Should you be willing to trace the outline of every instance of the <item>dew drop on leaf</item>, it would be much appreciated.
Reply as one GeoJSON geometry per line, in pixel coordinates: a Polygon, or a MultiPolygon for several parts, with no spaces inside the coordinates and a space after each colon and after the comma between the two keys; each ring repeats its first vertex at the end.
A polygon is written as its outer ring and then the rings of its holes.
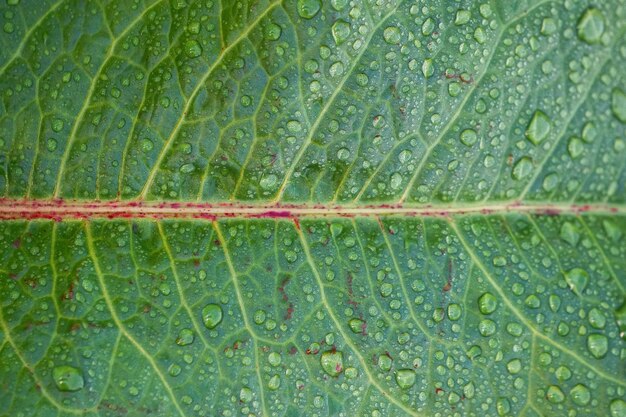
{"type": "Polygon", "coordinates": [[[600,41],[605,29],[605,19],[603,13],[596,8],[588,8],[582,15],[578,21],[577,26],[578,37],[585,42],[589,44],[594,44],[600,41]]]}
{"type": "Polygon", "coordinates": [[[209,329],[213,329],[218,326],[221,322],[223,317],[223,313],[222,309],[219,305],[215,304],[208,304],[203,308],[202,313],[202,317],[204,325],[209,329]]]}
{"type": "Polygon", "coordinates": [[[195,58],[200,57],[203,51],[201,46],[198,41],[194,40],[187,40],[184,44],[184,50],[187,57],[191,58],[195,58]]]}
{"type": "Polygon", "coordinates": [[[626,401],[624,401],[620,399],[615,399],[613,400],[612,400],[609,407],[611,415],[610,417],[626,417],[626,401]]]}
{"type": "Polygon", "coordinates": [[[471,15],[469,11],[461,9],[457,11],[455,18],[455,25],[463,25],[467,23],[470,19],[471,15]]]}
{"type": "Polygon", "coordinates": [[[584,270],[580,268],[574,268],[565,273],[565,279],[567,283],[571,290],[575,292],[576,294],[581,295],[586,287],[588,283],[589,279],[589,274],[584,270]]]}
{"type": "Polygon", "coordinates": [[[396,382],[401,389],[408,389],[412,387],[415,383],[416,379],[416,375],[414,370],[410,369],[401,369],[396,372],[395,378],[396,382]]]}
{"type": "Polygon", "coordinates": [[[73,392],[81,390],[84,386],[84,380],[81,371],[78,369],[70,366],[65,365],[53,368],[53,378],[56,385],[59,391],[68,392],[73,392]]]}
{"type": "Polygon", "coordinates": [[[275,23],[269,23],[264,29],[264,38],[270,41],[275,41],[279,39],[282,33],[282,29],[281,26],[280,26],[275,23]]]}
{"type": "Polygon", "coordinates": [[[273,391],[278,390],[281,384],[281,380],[279,375],[274,375],[269,379],[268,384],[268,388],[273,391]]]}
{"type": "Polygon", "coordinates": [[[348,324],[352,332],[358,334],[363,333],[364,329],[364,326],[365,322],[360,319],[354,318],[349,320],[348,324]]]}
{"type": "Polygon", "coordinates": [[[461,132],[460,139],[463,144],[467,146],[471,146],[476,143],[477,139],[477,134],[475,130],[471,129],[466,129],[461,132]]]}
{"type": "Polygon", "coordinates": [[[399,28],[395,26],[390,26],[386,28],[385,28],[383,32],[383,37],[386,43],[390,44],[395,45],[399,44],[401,39],[401,33],[399,28]]]}
{"type": "Polygon", "coordinates": [[[239,398],[242,403],[247,403],[253,400],[253,391],[248,387],[242,387],[240,391],[239,398]]]}
{"type": "Polygon", "coordinates": [[[178,336],[175,343],[181,346],[185,346],[190,344],[193,343],[195,337],[194,334],[193,330],[186,328],[180,330],[178,336]]]}
{"type": "Polygon", "coordinates": [[[567,243],[573,247],[577,246],[580,238],[580,233],[577,227],[573,223],[569,222],[564,222],[560,229],[560,238],[567,243]]]}
{"type": "Polygon", "coordinates": [[[615,88],[612,92],[611,107],[613,113],[618,120],[623,123],[626,123],[626,93],[619,88],[615,88]]]}
{"type": "Polygon", "coordinates": [[[319,11],[321,7],[321,0],[298,0],[297,7],[298,12],[299,16],[305,19],[310,19],[314,17],[319,11]]]}
{"type": "Polygon", "coordinates": [[[332,27],[331,30],[334,40],[337,45],[341,45],[342,43],[346,41],[349,36],[351,31],[349,23],[345,21],[340,19],[335,22],[332,27]]]}
{"type": "Polygon", "coordinates": [[[591,394],[589,390],[585,385],[581,384],[577,384],[571,389],[570,394],[573,403],[579,406],[586,406],[591,400],[591,394]]]}
{"type": "Polygon", "coordinates": [[[551,385],[548,389],[546,394],[546,398],[547,398],[549,402],[556,404],[562,403],[565,399],[565,395],[559,387],[555,385],[551,385]]]}
{"type": "Polygon", "coordinates": [[[590,334],[587,339],[587,345],[588,349],[592,356],[596,358],[596,359],[600,359],[604,357],[608,351],[608,341],[607,337],[601,334],[590,334]]]}
{"type": "Polygon", "coordinates": [[[487,315],[492,313],[496,310],[497,306],[497,299],[492,293],[486,292],[479,297],[478,301],[479,311],[483,314],[487,315]]]}
{"type": "Polygon", "coordinates": [[[343,353],[340,351],[325,351],[321,356],[320,360],[321,366],[324,372],[330,376],[335,377],[339,375],[343,370],[343,353]]]}
{"type": "Polygon", "coordinates": [[[530,141],[535,145],[537,145],[543,141],[547,137],[550,132],[551,128],[551,122],[547,115],[538,109],[534,114],[526,130],[525,134],[526,138],[530,141]]]}
{"type": "Polygon", "coordinates": [[[517,161],[513,167],[512,176],[515,180],[520,180],[525,178],[532,173],[533,169],[533,163],[531,157],[524,156],[517,161]]]}
{"type": "Polygon", "coordinates": [[[493,321],[488,319],[484,319],[479,322],[479,326],[478,327],[479,331],[482,336],[487,337],[492,336],[496,331],[496,323],[493,321]]]}

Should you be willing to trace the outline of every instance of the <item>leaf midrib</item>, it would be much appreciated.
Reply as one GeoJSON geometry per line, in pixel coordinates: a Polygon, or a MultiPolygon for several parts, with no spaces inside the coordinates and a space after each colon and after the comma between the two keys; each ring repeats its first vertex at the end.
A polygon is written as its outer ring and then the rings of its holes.
{"type": "Polygon", "coordinates": [[[576,204],[561,202],[550,202],[534,201],[528,202],[508,201],[488,203],[445,204],[441,203],[426,204],[408,203],[339,204],[327,203],[300,203],[208,202],[198,203],[187,201],[148,201],[140,200],[104,201],[41,199],[0,199],[0,220],[20,220],[49,219],[53,220],[74,219],[86,220],[99,218],[108,219],[200,219],[213,220],[223,218],[245,218],[292,219],[306,218],[398,216],[409,217],[447,217],[463,215],[532,214],[547,215],[626,215],[626,204],[608,204],[602,203],[576,204]]]}

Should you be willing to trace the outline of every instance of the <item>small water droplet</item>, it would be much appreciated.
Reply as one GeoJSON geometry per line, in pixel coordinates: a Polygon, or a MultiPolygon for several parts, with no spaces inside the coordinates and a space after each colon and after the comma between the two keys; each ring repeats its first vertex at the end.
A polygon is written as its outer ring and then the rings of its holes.
{"type": "Polygon", "coordinates": [[[482,294],[478,300],[479,310],[482,314],[488,315],[492,313],[496,310],[498,301],[496,297],[491,293],[487,292],[482,294]]]}
{"type": "Polygon", "coordinates": [[[357,318],[354,318],[349,320],[348,324],[352,332],[356,334],[359,334],[364,332],[365,321],[357,318]]]}
{"type": "Polygon", "coordinates": [[[565,273],[565,279],[567,283],[571,290],[577,294],[581,296],[588,283],[589,279],[588,272],[580,268],[575,268],[565,273]]]}
{"type": "Polygon", "coordinates": [[[209,329],[213,329],[217,327],[221,322],[223,318],[223,312],[221,307],[217,304],[208,304],[203,308],[202,313],[202,318],[205,326],[209,329]]]}
{"type": "Polygon", "coordinates": [[[513,179],[520,180],[525,178],[532,173],[533,169],[533,162],[530,157],[524,156],[518,160],[515,164],[513,168],[512,175],[513,179]]]}
{"type": "Polygon", "coordinates": [[[179,171],[182,173],[189,173],[193,172],[195,168],[193,164],[189,163],[188,163],[180,166],[179,171]]]}
{"type": "Polygon", "coordinates": [[[277,182],[277,176],[274,174],[265,174],[267,175],[263,175],[259,183],[260,187],[264,189],[271,189],[277,182]]]}
{"type": "Polygon", "coordinates": [[[597,308],[592,308],[589,313],[588,319],[591,326],[597,329],[602,329],[605,327],[606,323],[606,316],[597,308]]]}
{"type": "Polygon", "coordinates": [[[200,57],[203,51],[201,46],[199,42],[195,40],[191,39],[193,40],[188,40],[184,43],[184,47],[183,48],[187,57],[191,58],[195,58],[200,57]]]}
{"type": "Polygon", "coordinates": [[[378,359],[378,365],[381,370],[386,372],[390,370],[393,362],[391,358],[388,354],[382,354],[378,359]]]}
{"type": "Polygon", "coordinates": [[[277,375],[273,375],[268,382],[268,388],[273,391],[277,390],[280,387],[281,383],[280,377],[277,375]]]}
{"type": "Polygon", "coordinates": [[[626,93],[619,88],[615,88],[612,92],[611,106],[613,114],[623,123],[626,123],[626,93]]]}
{"type": "Polygon", "coordinates": [[[604,357],[608,351],[608,341],[607,337],[601,334],[590,334],[587,339],[587,346],[589,351],[595,358],[600,359],[604,357]]]}
{"type": "Polygon", "coordinates": [[[84,380],[81,371],[78,369],[70,366],[65,365],[53,368],[53,378],[56,385],[59,391],[68,392],[74,392],[79,390],[84,387],[84,380]]]}
{"type": "Polygon", "coordinates": [[[327,351],[322,354],[320,360],[323,371],[330,376],[335,377],[339,375],[343,370],[343,354],[341,351],[337,351],[331,350],[332,351],[327,351]]]}
{"type": "Polygon", "coordinates": [[[391,175],[390,180],[390,186],[393,190],[397,190],[401,188],[403,180],[403,178],[401,174],[397,172],[391,175]]]}
{"type": "Polygon", "coordinates": [[[479,322],[479,326],[478,326],[480,334],[485,337],[488,337],[496,333],[496,325],[494,321],[488,319],[484,319],[479,322]]]}
{"type": "Polygon", "coordinates": [[[46,143],[47,150],[51,152],[55,151],[57,148],[58,144],[57,140],[53,138],[49,138],[46,143]]]}
{"type": "Polygon", "coordinates": [[[62,130],[64,126],[64,120],[56,118],[52,122],[52,129],[54,132],[58,132],[62,130]]]}
{"type": "Polygon", "coordinates": [[[410,369],[401,369],[397,371],[395,376],[396,382],[401,389],[409,389],[415,384],[416,380],[416,375],[414,370],[410,369]]]}
{"type": "Polygon", "coordinates": [[[451,303],[448,307],[447,311],[448,315],[448,317],[451,321],[455,321],[459,320],[462,314],[462,309],[460,305],[455,303],[451,303]]]}
{"type": "Polygon", "coordinates": [[[343,147],[344,148],[340,148],[337,152],[337,158],[340,160],[345,160],[349,159],[350,155],[350,151],[347,148],[343,147]]]}
{"type": "Polygon", "coordinates": [[[551,122],[547,115],[538,109],[534,114],[529,124],[525,133],[526,138],[530,141],[535,145],[537,145],[543,141],[547,137],[550,132],[551,128],[551,122]]]}
{"type": "Polygon", "coordinates": [[[422,65],[422,72],[425,78],[427,78],[431,77],[434,73],[434,66],[431,58],[427,58],[429,59],[425,59],[422,65]]]}
{"type": "Polygon", "coordinates": [[[591,399],[591,395],[589,389],[585,385],[581,384],[577,384],[571,389],[570,394],[573,403],[579,406],[585,406],[589,403],[591,399]]]}
{"type": "Polygon", "coordinates": [[[568,153],[572,159],[576,159],[580,156],[581,156],[584,151],[584,146],[583,141],[579,138],[575,137],[571,137],[569,140],[568,145],[568,153]]]}
{"type": "Polygon", "coordinates": [[[193,330],[186,328],[185,329],[181,329],[176,340],[176,343],[181,346],[185,346],[190,344],[193,343],[195,337],[194,334],[193,330]]]}
{"type": "Polygon", "coordinates": [[[513,359],[507,363],[507,368],[508,372],[512,374],[516,374],[520,372],[522,367],[522,362],[518,359],[513,359]]]}
{"type": "Polygon", "coordinates": [[[568,367],[564,366],[560,366],[556,369],[555,374],[556,378],[560,381],[566,381],[570,379],[572,375],[571,371],[568,367]]]}
{"type": "Polygon", "coordinates": [[[335,22],[332,26],[331,31],[336,44],[339,45],[346,41],[349,36],[351,31],[349,23],[341,19],[335,22]]]}
{"type": "Polygon", "coordinates": [[[463,25],[467,23],[470,20],[471,14],[468,10],[466,10],[461,9],[457,11],[455,18],[455,25],[463,25]]]}
{"type": "Polygon", "coordinates": [[[478,139],[477,134],[474,129],[466,129],[461,132],[460,139],[463,144],[467,146],[471,146],[476,143],[477,139],[478,139]]]}
{"type": "Polygon", "coordinates": [[[551,385],[548,389],[546,394],[546,398],[552,403],[557,404],[564,402],[565,396],[561,389],[557,386],[555,385],[551,385]]]}
{"type": "Polygon", "coordinates": [[[170,374],[173,377],[179,376],[182,371],[182,368],[177,364],[174,363],[169,366],[168,370],[169,376],[170,374]]]}
{"type": "Polygon", "coordinates": [[[264,33],[265,39],[272,41],[275,41],[279,39],[282,33],[282,27],[274,23],[269,23],[264,29],[264,33]]]}
{"type": "Polygon", "coordinates": [[[395,26],[390,26],[386,28],[385,28],[383,32],[383,37],[386,43],[390,44],[395,45],[399,44],[401,39],[401,33],[399,28],[395,26]]]}
{"type": "Polygon", "coordinates": [[[240,393],[239,397],[241,402],[243,403],[247,403],[253,400],[253,392],[250,388],[246,387],[242,387],[240,391],[240,393]]]}
{"type": "Polygon", "coordinates": [[[306,19],[310,19],[314,17],[319,11],[321,7],[321,0],[298,0],[297,7],[298,13],[302,18],[306,19]]]}

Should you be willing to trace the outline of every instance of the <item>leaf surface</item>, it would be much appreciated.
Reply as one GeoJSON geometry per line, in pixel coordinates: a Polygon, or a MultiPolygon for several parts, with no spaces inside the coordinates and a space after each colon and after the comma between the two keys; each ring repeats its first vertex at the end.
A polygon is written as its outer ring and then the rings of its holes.
{"type": "Polygon", "coordinates": [[[149,1],[7,0],[0,8],[0,258],[0,415],[57,416],[369,415],[376,416],[626,416],[626,47],[626,7],[623,1],[401,1],[331,0],[149,1]]]}

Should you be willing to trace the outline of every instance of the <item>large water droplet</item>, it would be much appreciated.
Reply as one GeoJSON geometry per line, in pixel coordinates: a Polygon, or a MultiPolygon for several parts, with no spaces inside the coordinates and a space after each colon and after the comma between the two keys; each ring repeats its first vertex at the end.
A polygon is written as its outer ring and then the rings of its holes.
{"type": "Polygon", "coordinates": [[[321,7],[321,0],[298,0],[297,7],[298,13],[302,18],[309,19],[313,18],[319,11],[321,7]]]}
{"type": "Polygon", "coordinates": [[[580,268],[575,268],[565,273],[565,278],[567,283],[572,291],[579,295],[581,295],[588,284],[589,278],[588,272],[580,268]]]}
{"type": "Polygon", "coordinates": [[[573,403],[579,406],[585,406],[589,403],[591,399],[591,395],[589,389],[585,385],[581,384],[577,384],[571,389],[570,394],[573,403]]]}
{"type": "Polygon", "coordinates": [[[626,123],[626,93],[619,88],[615,88],[612,92],[612,97],[611,104],[613,113],[622,123],[626,123]]]}
{"type": "Polygon", "coordinates": [[[609,407],[611,413],[611,417],[626,417],[626,402],[620,399],[616,399],[612,400],[609,407]]]}
{"type": "Polygon", "coordinates": [[[343,370],[343,354],[341,351],[337,351],[331,350],[332,351],[327,351],[322,354],[320,360],[323,371],[330,376],[335,377],[339,375],[343,370]]]}
{"type": "Polygon", "coordinates": [[[385,41],[389,44],[391,44],[396,45],[400,43],[401,37],[401,33],[399,28],[395,26],[388,26],[383,32],[383,37],[385,41]]]}
{"type": "Polygon", "coordinates": [[[79,369],[69,366],[65,365],[54,368],[53,373],[53,378],[56,385],[59,390],[65,392],[72,392],[80,390],[84,387],[84,380],[81,372],[79,369]]]}
{"type": "Polygon", "coordinates": [[[580,233],[577,227],[573,223],[569,222],[562,223],[560,230],[560,238],[569,244],[573,247],[577,246],[580,238],[580,233]]]}
{"type": "Polygon", "coordinates": [[[547,137],[550,132],[551,128],[551,122],[547,115],[538,109],[534,114],[529,124],[525,133],[527,139],[531,141],[533,144],[537,145],[543,141],[547,137]]]}
{"type": "Polygon", "coordinates": [[[209,329],[213,329],[218,326],[221,322],[223,317],[223,313],[222,309],[219,305],[215,304],[208,304],[203,308],[202,313],[202,318],[205,326],[209,329]]]}
{"type": "Polygon", "coordinates": [[[397,371],[395,376],[396,382],[401,389],[407,389],[412,387],[415,383],[416,379],[416,375],[414,370],[410,369],[401,369],[397,371]]]}
{"type": "Polygon", "coordinates": [[[198,41],[194,40],[189,40],[184,43],[184,47],[183,48],[185,52],[186,55],[190,58],[195,58],[199,57],[202,53],[203,51],[201,46],[198,41]]]}
{"type": "Polygon", "coordinates": [[[346,41],[349,36],[351,31],[349,23],[345,21],[340,19],[335,22],[332,27],[331,31],[336,44],[339,45],[346,41]]]}
{"type": "Polygon", "coordinates": [[[488,319],[484,319],[479,322],[479,326],[478,326],[480,334],[485,337],[488,337],[496,333],[496,325],[494,321],[488,319]]]}
{"type": "Polygon", "coordinates": [[[190,344],[193,343],[195,337],[194,334],[193,330],[186,328],[185,329],[181,329],[176,340],[176,343],[181,346],[185,346],[190,344]]]}
{"type": "Polygon", "coordinates": [[[247,403],[253,400],[253,391],[248,387],[242,387],[240,391],[240,393],[239,397],[241,402],[243,403],[247,403]]]}
{"type": "Polygon", "coordinates": [[[472,146],[477,140],[478,139],[477,134],[474,129],[466,129],[461,132],[460,139],[463,144],[467,146],[472,146]]]}
{"type": "Polygon", "coordinates": [[[275,41],[279,39],[282,33],[282,28],[278,25],[274,23],[270,23],[265,27],[264,31],[264,35],[266,39],[271,41],[275,41]]]}
{"type": "Polygon", "coordinates": [[[595,358],[600,359],[604,357],[608,351],[608,341],[607,337],[601,334],[592,334],[588,336],[587,342],[587,346],[589,351],[595,358]]]}
{"type": "Polygon", "coordinates": [[[560,387],[559,387],[555,385],[551,385],[548,389],[546,394],[546,398],[552,403],[558,404],[563,402],[565,398],[565,396],[560,387]]]}
{"type": "Polygon", "coordinates": [[[512,175],[513,179],[520,180],[525,178],[532,173],[533,169],[533,163],[531,157],[524,156],[517,161],[513,168],[512,175]]]}
{"type": "Polygon", "coordinates": [[[589,8],[581,16],[577,24],[578,37],[587,43],[592,44],[598,43],[600,41],[605,29],[605,18],[601,11],[595,8],[589,8]]]}
{"type": "Polygon", "coordinates": [[[480,296],[479,301],[478,299],[479,311],[483,314],[491,314],[496,310],[497,306],[497,299],[492,293],[486,292],[480,296]]]}
{"type": "Polygon", "coordinates": [[[590,310],[588,318],[591,326],[597,329],[602,329],[605,327],[606,323],[606,318],[604,314],[597,308],[594,308],[590,310]]]}

